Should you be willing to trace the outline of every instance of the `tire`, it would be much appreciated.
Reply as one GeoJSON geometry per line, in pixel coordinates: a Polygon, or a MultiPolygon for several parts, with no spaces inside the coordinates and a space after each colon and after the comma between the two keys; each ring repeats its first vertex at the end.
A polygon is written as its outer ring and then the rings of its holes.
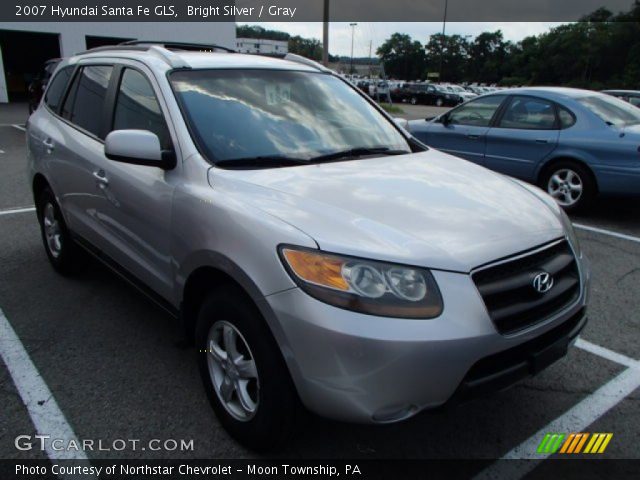
{"type": "Polygon", "coordinates": [[[435,105],[439,107],[442,107],[444,104],[444,102],[442,98],[437,98],[435,102],[435,105]]]}
{"type": "Polygon", "coordinates": [[[410,101],[411,105],[417,105],[418,102],[416,97],[411,97],[410,101]]]}
{"type": "Polygon", "coordinates": [[[37,214],[44,246],[48,259],[55,270],[62,275],[70,275],[79,271],[84,263],[82,256],[83,253],[80,248],[73,240],[65,223],[58,204],[51,190],[47,187],[39,194],[37,205],[37,214]]]}
{"type": "Polygon", "coordinates": [[[222,287],[205,297],[198,314],[195,334],[199,368],[207,396],[219,420],[228,433],[243,445],[255,451],[265,451],[274,449],[286,443],[296,431],[303,410],[291,378],[279,348],[261,315],[246,295],[236,288],[222,287]],[[231,357],[237,357],[232,363],[226,350],[233,352],[231,357]]]}
{"type": "Polygon", "coordinates": [[[597,194],[597,186],[591,171],[584,166],[576,162],[568,160],[564,160],[553,164],[550,168],[547,168],[541,178],[539,186],[555,199],[560,206],[567,212],[574,212],[583,209],[592,203],[597,194]]]}

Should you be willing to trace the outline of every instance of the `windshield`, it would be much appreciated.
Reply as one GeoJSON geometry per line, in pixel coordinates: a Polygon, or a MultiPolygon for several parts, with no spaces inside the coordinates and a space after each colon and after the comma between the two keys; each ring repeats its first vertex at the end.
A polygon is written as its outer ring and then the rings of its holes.
{"type": "Polygon", "coordinates": [[[368,149],[387,149],[394,152],[409,153],[411,149],[404,137],[394,126],[352,88],[339,79],[329,74],[311,72],[270,70],[217,70],[176,71],[170,75],[172,85],[196,141],[206,157],[214,163],[222,162],[233,169],[233,160],[265,159],[265,166],[276,157],[308,161],[342,151],[364,151],[368,149]]]}
{"type": "Polygon", "coordinates": [[[593,96],[581,98],[576,100],[608,124],[623,127],[629,125],[640,124],[640,109],[624,101],[614,97],[606,95],[593,96]]]}

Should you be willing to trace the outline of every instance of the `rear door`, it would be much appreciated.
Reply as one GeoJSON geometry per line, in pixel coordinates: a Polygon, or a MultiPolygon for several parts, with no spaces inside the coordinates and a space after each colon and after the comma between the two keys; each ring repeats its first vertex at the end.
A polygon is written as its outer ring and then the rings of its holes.
{"type": "Polygon", "coordinates": [[[45,148],[52,160],[49,164],[49,178],[54,182],[54,190],[60,201],[71,229],[74,233],[100,247],[104,242],[97,216],[101,204],[99,173],[106,162],[104,155],[104,146],[106,106],[106,96],[114,65],[106,64],[84,64],[77,68],[62,105],[52,120],[52,133],[45,138],[45,148]]]}
{"type": "Polygon", "coordinates": [[[438,122],[434,122],[429,128],[426,134],[426,138],[420,138],[432,147],[479,164],[484,164],[485,145],[486,135],[490,128],[491,123],[506,96],[502,95],[491,95],[468,102],[452,110],[438,122]]]}
{"type": "Polygon", "coordinates": [[[554,151],[558,143],[560,129],[556,106],[554,102],[539,97],[518,95],[511,97],[496,123],[486,134],[485,166],[499,172],[527,180],[533,180],[537,165],[554,151]]]}

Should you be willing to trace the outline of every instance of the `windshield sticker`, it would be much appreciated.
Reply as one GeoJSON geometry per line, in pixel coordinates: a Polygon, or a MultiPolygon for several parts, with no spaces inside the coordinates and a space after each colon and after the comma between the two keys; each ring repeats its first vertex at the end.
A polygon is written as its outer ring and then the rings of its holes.
{"type": "Polygon", "coordinates": [[[268,105],[275,105],[289,102],[291,99],[291,87],[289,83],[285,83],[281,84],[265,84],[265,91],[268,105]]]}

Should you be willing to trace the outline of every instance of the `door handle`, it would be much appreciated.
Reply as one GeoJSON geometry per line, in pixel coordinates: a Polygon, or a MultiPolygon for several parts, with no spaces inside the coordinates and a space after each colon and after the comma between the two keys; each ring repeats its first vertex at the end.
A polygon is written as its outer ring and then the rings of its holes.
{"type": "Polygon", "coordinates": [[[480,135],[474,134],[469,134],[466,136],[470,139],[471,139],[475,140],[480,138],[480,135]]]}
{"type": "Polygon", "coordinates": [[[42,142],[45,147],[50,151],[54,150],[55,146],[53,142],[50,138],[48,138],[42,141],[42,142]]]}
{"type": "Polygon", "coordinates": [[[548,142],[548,140],[544,139],[536,139],[535,142],[541,144],[547,144],[548,142]]]}
{"type": "Polygon", "coordinates": [[[109,182],[104,171],[105,170],[99,170],[94,172],[93,171],[93,176],[101,185],[102,186],[107,186],[109,182]]]}

